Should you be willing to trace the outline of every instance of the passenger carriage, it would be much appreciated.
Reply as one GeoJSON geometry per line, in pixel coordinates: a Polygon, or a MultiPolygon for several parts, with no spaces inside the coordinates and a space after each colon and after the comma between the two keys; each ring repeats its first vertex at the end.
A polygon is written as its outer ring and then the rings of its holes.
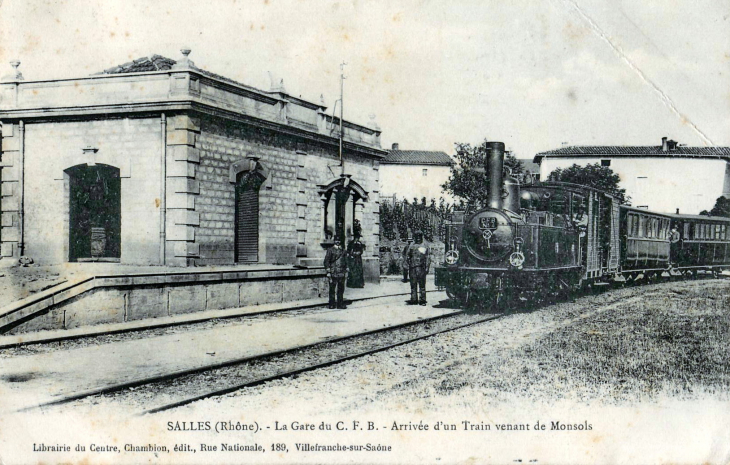
{"type": "Polygon", "coordinates": [[[713,216],[673,214],[669,216],[677,232],[670,246],[672,261],[672,266],[682,272],[695,273],[702,270],[710,271],[716,274],[723,270],[730,269],[730,218],[713,216]]]}
{"type": "Polygon", "coordinates": [[[621,271],[629,280],[633,280],[640,276],[647,278],[661,275],[664,271],[669,271],[671,267],[670,233],[672,219],[670,215],[653,212],[627,206],[620,206],[621,228],[621,271]]]}

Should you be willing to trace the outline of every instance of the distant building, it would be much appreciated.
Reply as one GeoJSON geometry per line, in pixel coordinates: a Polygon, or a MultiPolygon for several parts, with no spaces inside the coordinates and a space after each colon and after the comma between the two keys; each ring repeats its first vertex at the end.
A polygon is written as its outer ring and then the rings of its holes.
{"type": "Polygon", "coordinates": [[[319,265],[334,237],[351,237],[355,219],[360,221],[368,256],[364,258],[367,278],[378,280],[378,164],[388,153],[380,148],[380,130],[374,120],[365,125],[344,121],[344,169],[339,162],[339,120],[326,114],[326,106],[289,95],[279,82],[266,92],[196,67],[188,58],[189,50],[183,50],[183,57],[177,61],[157,55],[142,58],[91,76],[69,79],[25,80],[17,70],[0,81],[0,121],[2,128],[0,175],[1,194],[0,261],[16,263],[22,254],[42,264],[85,261],[101,261],[140,265],[192,266],[249,263],[319,265]]]}
{"type": "Polygon", "coordinates": [[[441,185],[445,183],[449,178],[451,170],[455,163],[452,158],[442,151],[409,150],[400,150],[399,144],[394,143],[388,154],[380,163],[380,193],[382,198],[390,198],[394,196],[398,199],[406,198],[409,202],[416,198],[420,200],[425,196],[427,200],[443,198],[448,202],[452,202],[453,198],[442,190],[441,185]]]}
{"type": "Polygon", "coordinates": [[[710,210],[719,196],[730,197],[730,147],[693,147],[683,146],[664,137],[660,146],[571,146],[539,153],[534,158],[534,162],[540,164],[540,173],[543,180],[556,168],[566,168],[575,164],[583,166],[597,163],[611,168],[621,179],[620,186],[626,190],[633,206],[661,212],[696,214],[703,210],[710,210]]]}
{"type": "Polygon", "coordinates": [[[534,181],[540,181],[540,165],[531,159],[518,159],[522,164],[526,172],[529,173],[534,181]]]}

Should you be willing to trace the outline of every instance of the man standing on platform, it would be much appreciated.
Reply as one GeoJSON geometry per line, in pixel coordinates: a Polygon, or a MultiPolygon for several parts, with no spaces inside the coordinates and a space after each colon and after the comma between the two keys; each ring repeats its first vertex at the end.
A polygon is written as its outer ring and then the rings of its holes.
{"type": "Polygon", "coordinates": [[[427,304],[426,299],[426,279],[430,266],[430,249],[427,245],[423,244],[423,233],[417,232],[414,236],[414,243],[408,248],[407,261],[409,270],[411,291],[411,298],[407,303],[411,305],[419,304],[424,307],[427,304]]]}
{"type": "Polygon", "coordinates": [[[403,282],[405,283],[409,282],[409,277],[408,275],[409,271],[407,259],[408,255],[408,251],[413,241],[411,238],[407,238],[407,244],[403,248],[401,256],[401,261],[403,277],[403,282]]]}
{"type": "Polygon", "coordinates": [[[339,239],[335,239],[333,246],[328,249],[324,260],[324,265],[329,283],[329,309],[337,308],[342,309],[347,308],[344,304],[344,290],[347,272],[347,259],[345,251],[342,247],[339,239]]]}

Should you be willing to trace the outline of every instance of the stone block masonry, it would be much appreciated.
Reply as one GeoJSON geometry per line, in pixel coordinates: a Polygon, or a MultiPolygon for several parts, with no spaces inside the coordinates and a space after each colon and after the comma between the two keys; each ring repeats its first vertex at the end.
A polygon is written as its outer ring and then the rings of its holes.
{"type": "MultiPolygon", "coordinates": [[[[138,118],[92,119],[75,121],[25,122],[24,149],[25,170],[24,183],[24,220],[25,254],[40,264],[62,263],[69,260],[69,229],[68,177],[66,170],[81,165],[106,165],[118,169],[121,180],[121,261],[128,264],[151,265],[159,264],[159,221],[160,165],[160,118],[138,118]]],[[[10,256],[17,257],[20,231],[18,206],[20,190],[16,172],[20,152],[8,151],[4,140],[20,137],[20,130],[6,130],[6,124],[3,130],[3,164],[10,165],[2,167],[2,235],[3,249],[10,256]]],[[[9,144],[14,148],[20,144],[9,144]]]]}
{"type": "MultiPolygon", "coordinates": [[[[235,244],[236,200],[235,185],[228,179],[231,165],[248,157],[254,157],[269,170],[269,176],[259,192],[259,262],[277,264],[296,264],[303,258],[322,260],[325,254],[321,244],[324,239],[323,214],[324,205],[320,196],[320,188],[339,176],[339,167],[336,148],[323,146],[285,134],[219,118],[203,116],[200,121],[200,129],[195,146],[199,159],[196,180],[199,184],[199,192],[195,200],[195,209],[201,219],[195,230],[195,242],[200,246],[200,255],[194,263],[202,265],[221,265],[235,263],[235,244]]],[[[368,189],[377,190],[377,181],[372,160],[351,155],[347,165],[348,172],[368,189]]],[[[371,232],[375,226],[376,221],[371,208],[359,208],[358,214],[364,228],[371,232]]],[[[377,249],[377,238],[370,234],[365,240],[370,251],[377,249]]]]}
{"type": "Polygon", "coordinates": [[[120,323],[207,311],[232,309],[243,307],[327,297],[327,284],[323,268],[311,269],[281,269],[241,271],[236,270],[213,273],[198,273],[127,275],[98,277],[48,295],[33,296],[0,316],[0,333],[16,334],[44,330],[70,329],[85,326],[120,323]]]}
{"type": "MultiPolygon", "coordinates": [[[[378,260],[378,163],[387,153],[380,148],[380,129],[373,119],[366,126],[344,121],[343,166],[339,163],[337,124],[324,105],[288,95],[283,88],[263,91],[194,67],[185,57],[180,63],[160,56],[136,60],[133,68],[123,65],[92,76],[44,81],[0,80],[0,121],[3,127],[0,157],[0,265],[16,265],[22,253],[41,264],[99,260],[137,265],[196,266],[259,263],[314,266],[321,265],[335,225],[333,193],[350,184],[351,197],[346,208],[345,230],[351,236],[355,219],[361,222],[367,258],[378,260]],[[238,191],[235,183],[246,177],[238,191]],[[259,196],[251,196],[253,185],[259,196]]],[[[377,276],[366,273],[366,281],[377,282],[377,276]]],[[[182,303],[174,311],[190,311],[182,303]]],[[[136,306],[127,295],[128,309],[136,306]]]]}

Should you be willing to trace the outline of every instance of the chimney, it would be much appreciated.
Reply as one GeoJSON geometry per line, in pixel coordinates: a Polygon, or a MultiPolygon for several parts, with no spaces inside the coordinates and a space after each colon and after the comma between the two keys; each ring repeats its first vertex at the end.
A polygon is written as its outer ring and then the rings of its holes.
{"type": "Polygon", "coordinates": [[[680,212],[679,208],[676,208],[676,214],[679,214],[680,212]]]}
{"type": "Polygon", "coordinates": [[[668,150],[668,148],[667,137],[662,137],[662,152],[667,152],[668,150]]]}
{"type": "Polygon", "coordinates": [[[505,144],[502,142],[488,142],[487,145],[488,161],[487,159],[490,183],[489,192],[488,206],[495,209],[502,209],[502,186],[503,180],[502,175],[504,158],[505,144]]]}
{"type": "Polygon", "coordinates": [[[392,146],[392,150],[399,150],[399,143],[393,143],[392,146]]]}

